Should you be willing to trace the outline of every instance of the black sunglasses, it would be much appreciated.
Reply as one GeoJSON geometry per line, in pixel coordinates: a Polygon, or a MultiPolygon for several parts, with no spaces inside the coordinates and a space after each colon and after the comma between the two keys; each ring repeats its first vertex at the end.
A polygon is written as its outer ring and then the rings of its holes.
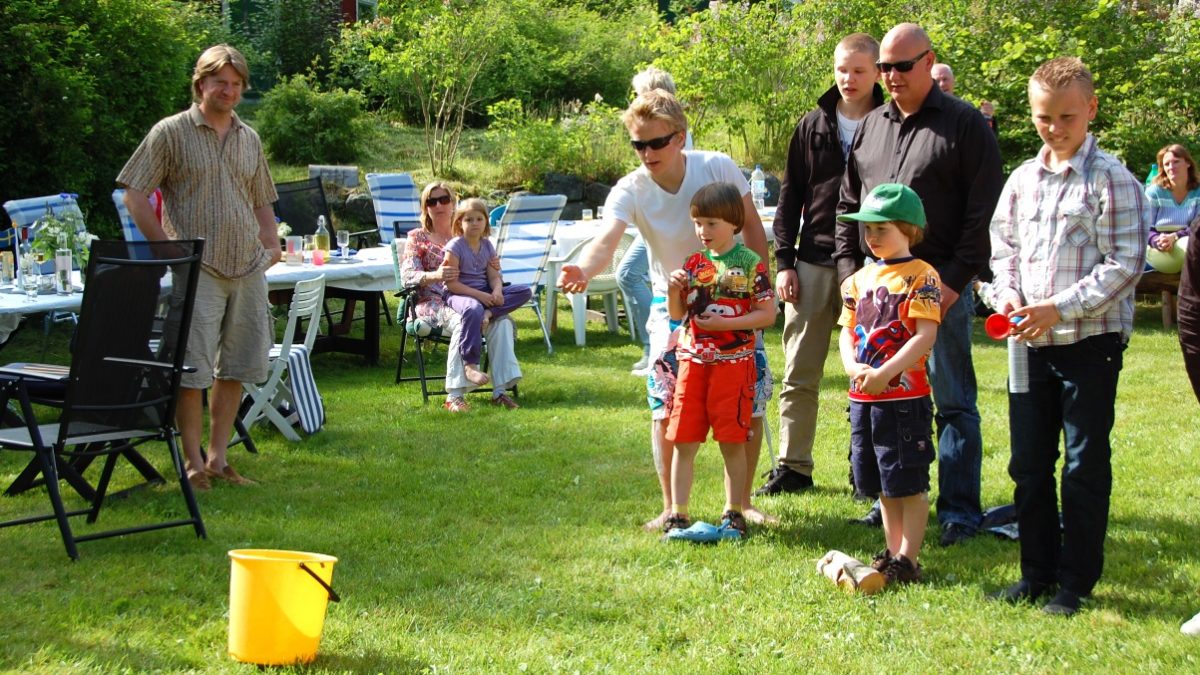
{"type": "Polygon", "coordinates": [[[676,131],[664,136],[644,141],[640,140],[631,139],[630,142],[633,148],[637,151],[642,151],[648,148],[655,150],[659,150],[667,146],[670,142],[679,132],[676,131]]]}
{"type": "Polygon", "coordinates": [[[430,197],[425,200],[426,207],[432,207],[439,204],[444,205],[450,204],[453,200],[452,196],[446,195],[438,197],[430,197]]]}
{"type": "Polygon", "coordinates": [[[877,62],[876,65],[882,72],[887,73],[894,69],[902,73],[910,72],[914,68],[915,64],[931,51],[927,49],[913,59],[891,63],[885,62],[877,62]]]}

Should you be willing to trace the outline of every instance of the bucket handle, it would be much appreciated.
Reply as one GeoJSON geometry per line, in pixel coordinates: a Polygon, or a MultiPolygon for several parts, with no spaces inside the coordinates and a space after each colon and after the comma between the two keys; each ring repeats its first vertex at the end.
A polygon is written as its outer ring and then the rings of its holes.
{"type": "Polygon", "coordinates": [[[333,602],[340,602],[340,597],[335,590],[303,562],[298,565],[327,591],[329,596],[329,600],[333,602]]]}

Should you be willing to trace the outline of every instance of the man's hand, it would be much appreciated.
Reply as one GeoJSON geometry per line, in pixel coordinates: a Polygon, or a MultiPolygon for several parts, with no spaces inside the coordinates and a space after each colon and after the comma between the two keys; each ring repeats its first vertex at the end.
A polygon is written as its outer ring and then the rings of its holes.
{"type": "Polygon", "coordinates": [[[979,109],[981,114],[987,117],[994,117],[994,107],[992,103],[986,100],[980,102],[979,109]]]}
{"type": "Polygon", "coordinates": [[[785,302],[796,302],[798,299],[799,285],[797,272],[793,269],[787,269],[778,271],[776,279],[776,292],[779,299],[785,302]]]}
{"type": "Polygon", "coordinates": [[[1062,320],[1056,307],[1049,299],[1034,304],[1014,309],[1008,313],[1009,318],[1018,317],[1022,319],[1014,325],[1013,334],[1023,341],[1028,341],[1040,337],[1062,320]]]}
{"type": "Polygon", "coordinates": [[[944,284],[943,283],[940,287],[941,300],[940,305],[941,316],[944,317],[949,309],[959,298],[960,294],[944,284]]]}
{"type": "Polygon", "coordinates": [[[588,283],[588,279],[580,267],[576,265],[564,265],[561,269],[557,284],[562,291],[572,293],[580,293],[585,291],[588,283]]]}

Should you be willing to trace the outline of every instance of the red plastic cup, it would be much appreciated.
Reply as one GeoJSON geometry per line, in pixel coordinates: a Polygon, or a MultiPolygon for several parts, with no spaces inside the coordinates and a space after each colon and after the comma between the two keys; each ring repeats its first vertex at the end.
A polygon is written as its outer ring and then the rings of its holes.
{"type": "Polygon", "coordinates": [[[985,331],[990,338],[997,340],[1005,339],[1010,336],[1011,332],[1012,323],[1008,317],[1003,314],[995,313],[985,319],[985,331]]]}

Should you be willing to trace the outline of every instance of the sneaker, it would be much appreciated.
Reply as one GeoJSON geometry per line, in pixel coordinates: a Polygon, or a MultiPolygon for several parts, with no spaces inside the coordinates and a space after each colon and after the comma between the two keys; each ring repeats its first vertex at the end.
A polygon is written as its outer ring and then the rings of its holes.
{"type": "Polygon", "coordinates": [[[978,531],[965,525],[957,523],[949,523],[942,526],[942,533],[939,542],[942,547],[951,547],[975,536],[978,531]]]}
{"type": "Polygon", "coordinates": [[[464,398],[460,396],[448,398],[443,405],[446,410],[455,413],[469,412],[470,406],[464,398]]]}
{"type": "Polygon", "coordinates": [[[631,369],[631,373],[635,375],[644,375],[649,371],[650,361],[648,353],[644,353],[640,359],[634,363],[631,369]]]}
{"type": "Polygon", "coordinates": [[[887,585],[900,584],[919,583],[922,579],[922,568],[903,555],[896,555],[884,563],[880,571],[887,579],[887,585]]]}
{"type": "Polygon", "coordinates": [[[502,394],[491,399],[491,405],[496,406],[503,407],[510,410],[514,410],[520,407],[513,399],[506,394],[502,394]]]}
{"type": "Polygon", "coordinates": [[[813,481],[811,476],[805,475],[793,470],[782,464],[778,464],[767,473],[768,479],[764,485],[754,492],[752,496],[765,496],[783,493],[800,493],[813,487],[813,481]]]}
{"type": "Polygon", "coordinates": [[[1044,613],[1057,616],[1072,616],[1078,612],[1081,606],[1082,600],[1081,596],[1065,588],[1061,588],[1051,601],[1046,604],[1042,609],[1044,613]]]}
{"type": "Polygon", "coordinates": [[[882,572],[886,565],[892,558],[892,554],[889,550],[885,548],[874,556],[870,565],[874,570],[882,572]]]}
{"type": "Polygon", "coordinates": [[[1200,636],[1200,612],[1181,626],[1180,631],[1182,634],[1190,636],[1200,636]]]}
{"type": "Polygon", "coordinates": [[[747,534],[747,525],[743,514],[739,511],[730,509],[724,512],[721,517],[721,528],[735,530],[744,538],[747,534]]]}
{"type": "Polygon", "coordinates": [[[849,519],[848,523],[862,525],[874,528],[882,528],[882,515],[880,506],[877,502],[871,508],[863,517],[849,519]]]}
{"type": "Polygon", "coordinates": [[[1032,603],[1053,591],[1053,585],[1036,582],[1023,579],[1006,588],[988,595],[988,599],[1007,602],[1011,604],[1032,603]]]}

